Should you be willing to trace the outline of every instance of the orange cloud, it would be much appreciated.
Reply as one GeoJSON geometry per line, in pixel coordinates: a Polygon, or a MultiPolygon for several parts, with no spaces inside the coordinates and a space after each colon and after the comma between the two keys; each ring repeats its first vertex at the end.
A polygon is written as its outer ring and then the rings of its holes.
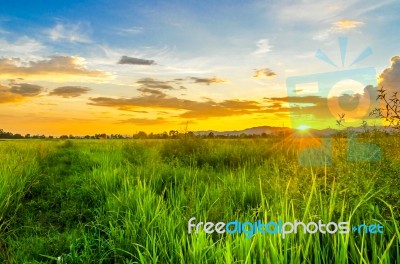
{"type": "Polygon", "coordinates": [[[167,123],[167,120],[163,118],[159,117],[154,119],[142,118],[132,118],[125,120],[123,120],[119,123],[133,123],[137,125],[157,125],[165,123],[167,123]]]}
{"type": "Polygon", "coordinates": [[[356,28],[363,25],[364,23],[360,21],[351,20],[345,19],[343,19],[332,23],[332,29],[336,31],[344,31],[356,28]]]}
{"type": "Polygon", "coordinates": [[[106,72],[98,70],[90,70],[85,67],[85,61],[83,58],[74,56],[52,56],[47,59],[25,62],[18,58],[0,58],[0,77],[5,78],[11,78],[22,77],[25,79],[39,79],[51,78],[52,81],[63,80],[61,81],[70,80],[80,80],[84,79],[97,80],[110,78],[110,74],[106,72]]]}
{"type": "Polygon", "coordinates": [[[291,112],[293,116],[301,117],[312,116],[316,119],[323,121],[331,118],[335,119],[337,114],[347,112],[349,117],[355,117],[362,116],[363,119],[375,118],[368,116],[372,106],[370,99],[370,95],[375,93],[376,87],[370,86],[366,86],[362,94],[343,94],[339,96],[329,97],[329,98],[318,96],[295,96],[288,98],[289,97],[272,98],[266,99],[271,101],[280,103],[281,107],[285,104],[290,103],[290,108],[286,108],[291,112]],[[368,112],[364,113],[365,109],[368,112]]]}
{"type": "Polygon", "coordinates": [[[0,85],[0,103],[6,103],[19,102],[29,97],[34,97],[38,95],[44,90],[42,86],[26,83],[17,83],[13,80],[12,79],[9,86],[6,86],[0,85]]]}
{"type": "Polygon", "coordinates": [[[338,33],[346,32],[364,25],[364,22],[352,20],[344,19],[340,20],[339,20],[332,23],[330,28],[326,30],[319,32],[316,36],[315,34],[314,39],[320,40],[324,40],[328,38],[331,34],[338,33]]]}
{"type": "Polygon", "coordinates": [[[204,84],[208,85],[213,84],[227,83],[227,81],[223,79],[215,77],[209,78],[203,78],[191,77],[192,81],[193,79],[195,83],[204,84]]]}
{"type": "Polygon", "coordinates": [[[400,56],[393,56],[391,59],[391,65],[387,68],[383,70],[378,79],[379,87],[384,89],[390,92],[390,96],[391,96],[393,92],[400,92],[400,56]]]}
{"type": "Polygon", "coordinates": [[[62,86],[64,87],[59,87],[55,89],[51,92],[48,94],[51,95],[60,96],[66,98],[77,97],[81,95],[86,93],[91,90],[91,89],[87,87],[77,86],[62,86]]]}
{"type": "Polygon", "coordinates": [[[22,100],[23,98],[22,96],[11,92],[9,88],[4,86],[0,85],[0,104],[3,103],[17,102],[22,100]]]}
{"type": "Polygon", "coordinates": [[[152,78],[142,78],[137,81],[137,83],[141,85],[142,88],[156,89],[165,90],[174,90],[175,88],[169,84],[172,81],[162,81],[156,80],[152,78]]]}
{"type": "Polygon", "coordinates": [[[129,98],[112,98],[104,97],[90,98],[90,105],[110,107],[128,111],[146,108],[157,109],[181,110],[185,112],[179,115],[179,117],[190,118],[198,118],[205,119],[213,117],[230,116],[234,116],[264,112],[267,110],[271,111],[270,107],[262,105],[262,104],[256,101],[231,99],[218,102],[210,99],[203,101],[197,101],[177,98],[169,96],[163,93],[159,94],[149,93],[141,96],[129,98]]]}
{"type": "Polygon", "coordinates": [[[254,74],[253,77],[254,78],[272,78],[276,76],[276,73],[271,70],[267,68],[263,68],[259,69],[256,69],[254,74]]]}
{"type": "MultiPolygon", "coordinates": [[[[167,91],[182,89],[182,85],[178,88],[171,85],[171,83],[178,83],[183,80],[165,81],[161,81],[150,78],[143,78],[136,82],[141,85],[137,90],[141,92],[141,95],[129,98],[120,98],[102,97],[90,98],[89,104],[99,106],[110,107],[126,111],[139,111],[145,108],[150,109],[157,109],[174,110],[183,111],[174,117],[206,119],[214,117],[233,116],[237,116],[249,114],[264,113],[272,113],[282,111],[279,105],[271,105],[269,101],[267,106],[257,101],[247,100],[230,99],[218,102],[209,98],[205,98],[201,101],[190,100],[168,95],[167,91]]],[[[219,82],[217,78],[200,78],[188,77],[196,82],[208,85],[211,83],[219,82]]]]}

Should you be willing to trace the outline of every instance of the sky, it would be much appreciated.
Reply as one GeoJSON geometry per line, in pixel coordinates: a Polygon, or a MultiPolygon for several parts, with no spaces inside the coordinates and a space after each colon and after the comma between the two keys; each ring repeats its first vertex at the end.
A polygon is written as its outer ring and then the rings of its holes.
{"type": "Polygon", "coordinates": [[[346,113],[350,120],[359,122],[375,104],[374,89],[383,86],[391,91],[397,91],[400,80],[400,15],[400,2],[392,0],[374,1],[351,0],[327,1],[306,0],[302,1],[207,1],[104,1],[0,1],[0,128],[13,133],[55,135],[89,135],[101,133],[130,135],[139,131],[159,133],[164,131],[237,130],[259,126],[311,127],[320,129],[334,126],[338,113],[346,113]],[[352,64],[364,52],[364,57],[352,64]]]}

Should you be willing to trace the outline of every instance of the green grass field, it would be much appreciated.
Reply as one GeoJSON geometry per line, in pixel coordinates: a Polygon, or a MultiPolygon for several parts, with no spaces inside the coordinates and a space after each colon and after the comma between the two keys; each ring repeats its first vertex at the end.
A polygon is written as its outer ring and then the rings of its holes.
{"type": "Polygon", "coordinates": [[[393,136],[378,136],[375,140],[384,152],[381,161],[348,163],[345,156],[345,141],[337,139],[334,143],[334,167],[303,167],[298,165],[295,148],[284,139],[204,139],[193,138],[158,140],[20,140],[0,142],[0,259],[5,263],[400,263],[400,155],[400,138],[393,136]],[[228,222],[237,219],[243,221],[291,221],[295,220],[333,222],[347,221],[353,224],[380,224],[384,226],[384,234],[305,234],[301,232],[286,236],[257,234],[249,239],[243,234],[188,234],[188,220],[194,216],[199,221],[228,222]]]}

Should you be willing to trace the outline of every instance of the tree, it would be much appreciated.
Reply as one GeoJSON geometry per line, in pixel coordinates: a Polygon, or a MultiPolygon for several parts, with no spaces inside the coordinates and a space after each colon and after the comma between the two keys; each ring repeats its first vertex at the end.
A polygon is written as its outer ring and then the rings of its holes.
{"type": "Polygon", "coordinates": [[[107,139],[107,135],[104,133],[100,134],[96,134],[95,137],[97,139],[107,139]]]}
{"type": "Polygon", "coordinates": [[[170,130],[169,135],[170,137],[174,138],[178,137],[179,133],[177,130],[170,130]]]}
{"type": "Polygon", "coordinates": [[[393,92],[393,94],[389,97],[386,90],[382,87],[379,91],[378,89],[379,94],[377,98],[377,100],[381,100],[384,105],[383,109],[382,107],[376,108],[369,114],[372,116],[379,117],[384,119],[388,122],[390,126],[396,129],[400,129],[400,100],[398,97],[398,92],[393,92]]]}
{"type": "Polygon", "coordinates": [[[168,134],[165,130],[160,136],[162,138],[168,138],[168,134]]]}
{"type": "Polygon", "coordinates": [[[14,137],[16,139],[21,139],[24,137],[20,134],[14,134],[13,138],[14,137]]]}
{"type": "Polygon", "coordinates": [[[139,131],[136,136],[136,138],[141,139],[146,139],[147,138],[147,134],[143,131],[139,131]]]}
{"type": "Polygon", "coordinates": [[[10,132],[6,132],[2,129],[0,129],[0,138],[5,138],[10,139],[8,138],[13,138],[13,134],[10,132]]]}

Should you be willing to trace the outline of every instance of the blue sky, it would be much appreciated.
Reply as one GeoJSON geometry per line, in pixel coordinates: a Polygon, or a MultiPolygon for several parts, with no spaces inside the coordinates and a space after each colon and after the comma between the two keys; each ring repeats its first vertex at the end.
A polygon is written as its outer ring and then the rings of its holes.
{"type": "Polygon", "coordinates": [[[3,109],[2,123],[9,129],[22,132],[31,130],[38,133],[81,133],[103,129],[107,132],[129,133],[132,129],[158,132],[177,128],[188,121],[194,130],[207,129],[229,130],[261,125],[281,125],[283,119],[290,124],[284,101],[278,106],[264,98],[284,98],[286,94],[286,77],[338,70],[314,57],[316,50],[321,49],[334,61],[341,64],[337,38],[343,36],[348,38],[347,61],[351,61],[369,45],[374,53],[354,67],[371,66],[377,68],[377,78],[384,69],[391,67],[390,59],[400,53],[399,15],[400,5],[399,1],[308,1],[21,1],[3,2],[0,11],[0,56],[3,60],[1,79],[0,105],[3,109]],[[36,92],[21,93],[21,87],[28,89],[36,92]],[[28,114],[33,105],[38,113],[28,114]],[[88,124],[86,130],[80,127],[82,123],[88,124]],[[125,63],[120,63],[125,55],[125,63]]]}

